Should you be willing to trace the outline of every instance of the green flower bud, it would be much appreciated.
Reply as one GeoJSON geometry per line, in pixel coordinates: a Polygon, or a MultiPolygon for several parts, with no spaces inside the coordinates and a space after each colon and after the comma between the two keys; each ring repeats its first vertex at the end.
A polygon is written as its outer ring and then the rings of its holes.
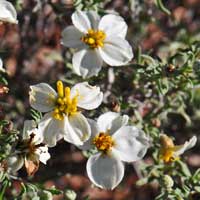
{"type": "Polygon", "coordinates": [[[37,194],[37,192],[33,191],[29,191],[31,192],[24,193],[22,196],[22,200],[40,200],[40,198],[37,194]]]}
{"type": "Polygon", "coordinates": [[[77,194],[72,190],[67,190],[65,193],[66,198],[69,200],[75,200],[77,196],[77,194]]]}
{"type": "Polygon", "coordinates": [[[164,185],[168,188],[166,189],[171,189],[173,187],[174,183],[173,178],[172,180],[171,176],[167,175],[164,175],[163,179],[164,185]]]}
{"type": "Polygon", "coordinates": [[[45,200],[53,200],[53,195],[48,191],[40,191],[39,194],[40,199],[45,200]]]}

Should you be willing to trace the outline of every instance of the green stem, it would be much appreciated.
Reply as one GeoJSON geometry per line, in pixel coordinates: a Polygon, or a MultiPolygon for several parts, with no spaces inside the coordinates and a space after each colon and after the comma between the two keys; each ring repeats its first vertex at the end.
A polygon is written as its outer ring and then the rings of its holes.
{"type": "Polygon", "coordinates": [[[8,180],[6,180],[3,185],[0,195],[0,200],[4,200],[4,194],[8,185],[8,180]]]}
{"type": "Polygon", "coordinates": [[[162,11],[168,15],[171,15],[170,9],[169,11],[164,5],[162,1],[163,0],[155,0],[155,3],[158,8],[162,11]]]}

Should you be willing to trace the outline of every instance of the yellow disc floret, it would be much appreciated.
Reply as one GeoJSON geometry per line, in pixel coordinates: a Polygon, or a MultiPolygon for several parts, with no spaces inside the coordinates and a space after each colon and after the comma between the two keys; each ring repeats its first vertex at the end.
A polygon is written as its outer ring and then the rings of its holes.
{"type": "Polygon", "coordinates": [[[178,148],[178,146],[175,146],[171,138],[164,134],[163,133],[160,137],[161,144],[160,155],[159,153],[159,158],[165,162],[166,163],[172,162],[179,159],[179,157],[175,155],[175,152],[178,148]]]}
{"type": "Polygon", "coordinates": [[[57,84],[57,90],[58,96],[56,100],[56,105],[54,109],[53,116],[54,118],[59,120],[63,120],[64,116],[66,115],[71,116],[69,115],[73,115],[77,113],[77,102],[78,94],[72,98],[71,99],[71,95],[70,88],[68,87],[64,87],[62,81],[58,81],[57,84]]]}
{"type": "Polygon", "coordinates": [[[103,31],[99,30],[97,30],[89,29],[87,34],[82,37],[81,36],[81,41],[88,45],[90,48],[95,49],[93,48],[103,47],[104,45],[104,41],[106,37],[106,35],[103,31]]]}
{"type": "Polygon", "coordinates": [[[160,159],[164,161],[166,163],[172,162],[179,159],[179,157],[174,156],[174,148],[168,148],[166,149],[161,149],[160,152],[160,159]]]}
{"type": "Polygon", "coordinates": [[[95,137],[93,140],[93,143],[99,151],[101,151],[106,154],[109,152],[114,145],[114,141],[110,135],[106,133],[100,132],[102,133],[100,133],[96,136],[95,137]]]}

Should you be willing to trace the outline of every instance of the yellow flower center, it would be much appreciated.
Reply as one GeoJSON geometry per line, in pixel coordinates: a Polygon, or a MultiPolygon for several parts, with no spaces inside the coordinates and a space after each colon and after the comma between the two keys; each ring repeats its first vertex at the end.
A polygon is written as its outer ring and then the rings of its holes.
{"type": "Polygon", "coordinates": [[[176,148],[168,148],[166,149],[164,148],[160,150],[160,159],[162,160],[166,163],[172,162],[180,159],[178,158],[180,157],[178,157],[174,155],[175,149],[176,148]]]}
{"type": "Polygon", "coordinates": [[[63,120],[64,116],[66,115],[71,116],[69,115],[73,115],[77,113],[77,102],[78,94],[71,99],[70,93],[70,89],[71,88],[67,87],[64,88],[62,81],[58,81],[57,84],[57,88],[58,96],[56,100],[56,105],[53,112],[53,116],[54,118],[59,120],[63,120]]]}
{"type": "Polygon", "coordinates": [[[97,30],[89,29],[87,34],[85,34],[82,38],[81,36],[81,41],[88,45],[90,48],[94,49],[99,47],[103,47],[104,45],[104,41],[106,37],[106,35],[103,31],[97,30]]]}
{"type": "Polygon", "coordinates": [[[95,137],[93,140],[93,143],[99,151],[101,151],[106,154],[109,152],[114,145],[114,142],[112,138],[109,134],[101,132],[102,133],[100,133],[96,136],[95,137]]]}
{"type": "Polygon", "coordinates": [[[160,139],[161,143],[161,147],[160,151],[159,158],[165,162],[166,163],[172,162],[177,160],[180,158],[174,154],[178,147],[174,145],[174,144],[171,138],[166,135],[162,134],[164,135],[161,135],[160,139]]]}

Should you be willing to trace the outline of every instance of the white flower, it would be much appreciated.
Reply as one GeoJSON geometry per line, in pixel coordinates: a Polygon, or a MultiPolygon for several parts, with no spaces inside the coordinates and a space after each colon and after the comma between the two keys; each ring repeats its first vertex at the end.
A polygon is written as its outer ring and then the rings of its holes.
{"type": "Polygon", "coordinates": [[[133,162],[142,159],[146,152],[149,145],[149,140],[142,131],[137,128],[133,126],[127,126],[128,120],[128,115],[121,116],[117,113],[111,112],[107,112],[99,117],[97,121],[92,120],[88,120],[91,126],[92,132],[91,138],[83,145],[78,147],[83,150],[88,150],[94,147],[98,150],[98,153],[90,157],[87,163],[87,173],[90,179],[96,186],[107,189],[114,189],[121,181],[124,175],[124,162],[133,162]]]}
{"type": "Polygon", "coordinates": [[[127,31],[127,25],[122,17],[112,14],[108,14],[104,16],[100,19],[97,13],[93,11],[86,12],[80,11],[76,11],[72,16],[73,25],[68,27],[63,30],[62,35],[62,44],[68,47],[77,49],[78,51],[74,54],[72,62],[73,62],[73,69],[75,73],[84,77],[90,77],[98,74],[103,64],[103,61],[109,65],[114,66],[120,66],[128,63],[133,57],[133,53],[131,47],[125,38],[127,31]]]}
{"type": "Polygon", "coordinates": [[[87,82],[79,83],[70,89],[69,87],[64,87],[62,82],[58,80],[57,85],[57,92],[46,83],[42,83],[32,86],[31,85],[30,98],[30,103],[33,108],[41,112],[47,112],[41,120],[39,124],[39,128],[43,131],[44,143],[48,144],[48,146],[55,146],[57,141],[64,137],[64,140],[73,144],[82,145],[90,136],[91,130],[86,118],[83,116],[78,108],[90,110],[97,108],[101,104],[103,97],[103,93],[101,92],[99,87],[90,86],[87,82]]]}
{"type": "Polygon", "coordinates": [[[44,164],[50,159],[50,155],[48,152],[48,147],[42,143],[43,138],[40,129],[36,128],[35,127],[34,121],[30,120],[26,120],[24,123],[24,127],[22,136],[22,140],[17,146],[17,150],[14,155],[12,155],[8,158],[7,162],[8,168],[10,171],[15,172],[19,170],[23,165],[25,165],[28,175],[32,175],[38,170],[39,166],[39,162],[41,162],[44,164]]]}
{"type": "Polygon", "coordinates": [[[161,147],[159,156],[161,160],[162,160],[166,163],[168,163],[179,159],[180,155],[184,153],[186,150],[190,149],[195,146],[195,145],[197,141],[197,137],[195,136],[194,136],[188,141],[187,141],[182,145],[174,145],[174,144],[171,138],[164,134],[161,134],[160,138],[161,142],[161,147]]]}
{"type": "Polygon", "coordinates": [[[8,1],[4,0],[0,0],[0,10],[1,8],[0,15],[0,22],[7,22],[16,24],[18,23],[17,18],[17,14],[15,9],[13,5],[8,1]]]}

